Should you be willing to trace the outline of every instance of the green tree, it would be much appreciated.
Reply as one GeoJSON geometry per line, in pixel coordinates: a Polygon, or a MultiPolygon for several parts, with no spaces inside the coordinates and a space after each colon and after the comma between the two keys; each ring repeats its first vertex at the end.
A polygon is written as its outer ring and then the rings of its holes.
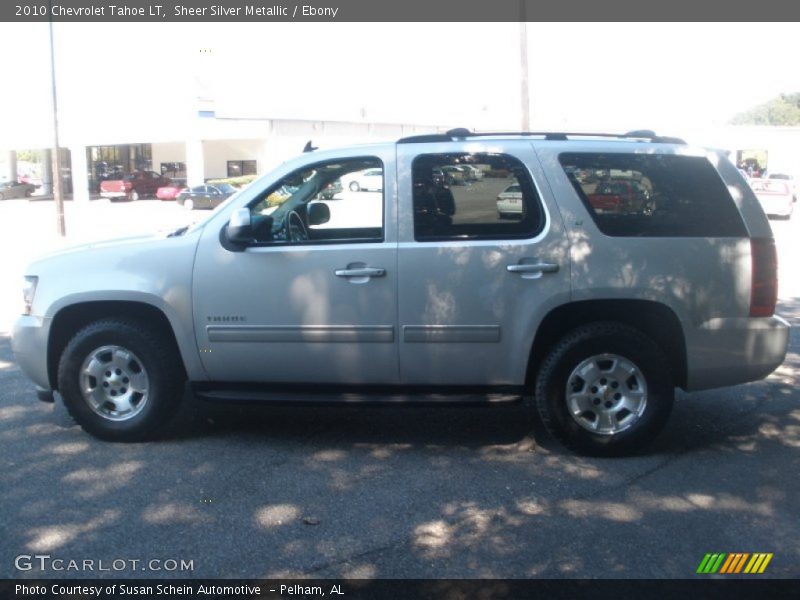
{"type": "Polygon", "coordinates": [[[737,125],[760,125],[787,126],[800,125],[800,92],[790,94],[782,94],[762,104],[736,115],[731,119],[731,123],[737,125]]]}
{"type": "Polygon", "coordinates": [[[41,161],[41,150],[32,150],[27,149],[23,150],[16,150],[17,160],[22,161],[37,162],[41,161]]]}

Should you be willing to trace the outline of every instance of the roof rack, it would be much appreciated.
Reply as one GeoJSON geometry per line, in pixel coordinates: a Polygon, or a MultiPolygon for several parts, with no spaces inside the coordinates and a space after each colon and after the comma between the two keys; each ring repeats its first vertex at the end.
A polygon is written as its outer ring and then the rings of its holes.
{"type": "Polygon", "coordinates": [[[605,138],[643,140],[654,143],[687,144],[684,140],[676,137],[658,136],[653,130],[635,130],[623,134],[609,133],[555,132],[472,132],[465,128],[455,128],[444,133],[419,135],[402,138],[397,141],[398,144],[446,142],[469,138],[488,137],[517,136],[544,137],[545,140],[554,141],[566,141],[572,138],[605,138]]]}

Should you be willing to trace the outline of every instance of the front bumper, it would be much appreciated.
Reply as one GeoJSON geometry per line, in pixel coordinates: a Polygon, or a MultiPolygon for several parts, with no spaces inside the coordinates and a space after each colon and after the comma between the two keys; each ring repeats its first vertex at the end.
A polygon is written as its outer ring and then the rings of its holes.
{"type": "Polygon", "coordinates": [[[53,390],[49,379],[47,365],[47,343],[51,319],[32,316],[20,316],[14,325],[11,344],[15,359],[22,370],[37,386],[42,391],[53,390]]]}
{"type": "Polygon", "coordinates": [[[790,325],[778,315],[767,318],[718,318],[710,320],[695,328],[687,328],[686,333],[688,373],[686,390],[693,391],[735,385],[764,378],[783,363],[788,348],[790,325]]]}

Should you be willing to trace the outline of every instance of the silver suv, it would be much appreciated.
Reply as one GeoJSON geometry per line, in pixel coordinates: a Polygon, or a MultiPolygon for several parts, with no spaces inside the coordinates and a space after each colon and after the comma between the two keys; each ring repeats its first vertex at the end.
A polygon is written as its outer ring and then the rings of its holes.
{"type": "Polygon", "coordinates": [[[97,244],[43,258],[29,266],[25,282],[26,312],[15,325],[13,346],[18,362],[48,400],[57,389],[70,413],[87,432],[108,440],[138,440],[156,435],[173,416],[188,384],[196,397],[220,401],[329,399],[394,400],[433,394],[442,401],[531,400],[550,432],[570,448],[588,454],[622,454],[642,447],[662,429],[670,412],[676,386],[692,392],[764,378],[784,360],[790,328],[774,313],[777,294],[776,250],[769,224],[747,183],[725,156],[644,131],[623,135],[543,134],[477,134],[461,129],[388,143],[308,153],[286,163],[227,200],[201,223],[164,235],[97,244]],[[443,171],[481,176],[443,178],[443,171]]]}

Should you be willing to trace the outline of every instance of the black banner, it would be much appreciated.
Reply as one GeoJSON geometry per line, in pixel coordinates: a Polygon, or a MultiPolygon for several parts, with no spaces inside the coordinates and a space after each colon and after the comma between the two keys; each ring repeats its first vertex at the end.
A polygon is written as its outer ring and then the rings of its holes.
{"type": "MultiPolygon", "coordinates": [[[[566,1],[544,0],[400,0],[393,1],[361,0],[304,0],[292,2],[249,0],[4,0],[0,5],[0,21],[115,22],[405,22],[451,22],[582,21],[586,22],[637,21],[703,21],[707,22],[758,21],[788,21],[800,19],[800,3],[783,0],[762,0],[756,4],[742,0],[668,0],[570,0],[566,1]]],[[[631,31],[631,45],[645,41],[631,31]]],[[[601,30],[597,39],[598,43],[603,39],[601,30]]]]}
{"type": "Polygon", "coordinates": [[[200,599],[231,600],[267,599],[318,600],[323,598],[335,600],[518,600],[537,598],[551,599],[640,598],[651,596],[657,598],[701,598],[705,600],[768,597],[772,600],[796,599],[800,590],[799,581],[759,579],[714,579],[699,578],[688,580],[362,580],[130,580],[0,580],[0,600],[123,600],[133,598],[140,600],[177,600],[200,599]]]}

